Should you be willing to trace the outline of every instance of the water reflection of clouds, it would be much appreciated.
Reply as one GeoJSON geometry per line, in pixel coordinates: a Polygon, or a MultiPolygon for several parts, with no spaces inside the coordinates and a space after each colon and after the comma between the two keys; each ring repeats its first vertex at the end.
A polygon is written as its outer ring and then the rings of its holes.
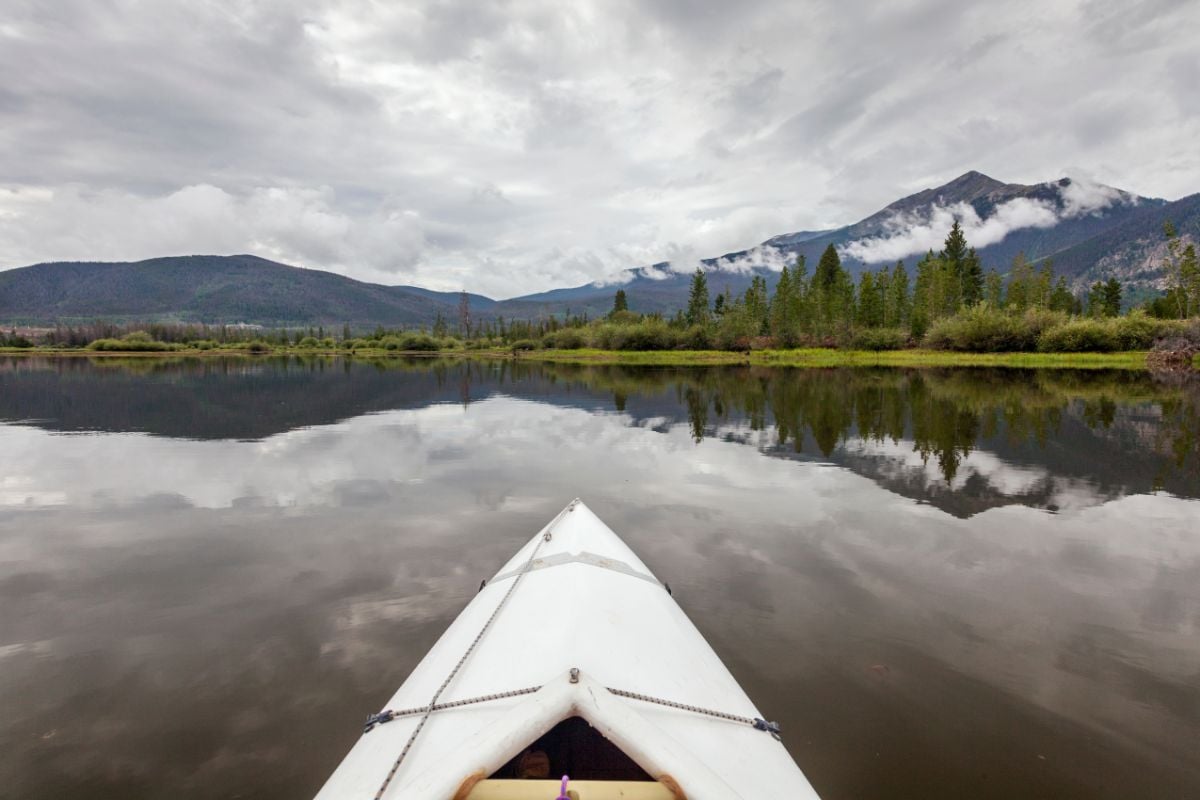
{"type": "MultiPolygon", "coordinates": [[[[822,669],[865,683],[875,662],[888,669],[894,692],[937,693],[917,665],[935,665],[1106,736],[1147,742],[1173,753],[1200,724],[1187,705],[1200,651],[1200,541],[1194,534],[1198,503],[1165,496],[1130,496],[1099,505],[1089,486],[1054,481],[1058,516],[1018,505],[988,510],[966,521],[880,488],[875,480],[829,464],[765,457],[760,448],[712,437],[696,445],[688,424],[661,419],[633,426],[627,417],[498,396],[484,402],[369,414],[328,426],[293,430],[257,442],[176,440],[135,434],[56,436],[32,427],[0,426],[0,589],[16,580],[0,641],[13,665],[5,686],[114,686],[124,680],[162,702],[186,703],[186,686],[206,685],[239,697],[241,680],[305,725],[307,713],[393,690],[477,584],[572,496],[581,495],[672,585],[684,606],[730,659],[752,679],[783,694],[765,698],[786,711],[788,691],[822,669]],[[155,690],[139,685],[146,663],[167,676],[155,690]],[[312,670],[307,662],[337,665],[337,678],[312,670]],[[102,661],[71,661],[69,655],[100,650],[102,661]],[[40,574],[56,591],[32,591],[40,574]]],[[[1054,476],[975,450],[963,460],[958,482],[983,481],[1000,494],[1029,493],[1054,476]]],[[[848,453],[933,482],[943,478],[904,442],[877,444],[852,439],[842,444],[848,453]]],[[[84,728],[92,733],[129,719],[110,709],[84,728]]],[[[226,734],[234,721],[205,720],[213,736],[226,734]]],[[[262,732],[270,726],[239,718],[238,725],[262,732]]]]}
{"type": "Polygon", "coordinates": [[[1026,494],[1045,484],[1051,478],[1047,469],[1010,464],[986,451],[974,450],[963,457],[958,466],[958,472],[950,481],[946,481],[938,464],[927,456],[920,453],[911,441],[879,441],[855,438],[842,444],[843,450],[851,455],[874,458],[887,465],[883,470],[893,477],[900,472],[921,472],[929,483],[946,483],[951,488],[957,490],[964,488],[971,479],[980,478],[1001,494],[1011,496],[1026,494]]]}

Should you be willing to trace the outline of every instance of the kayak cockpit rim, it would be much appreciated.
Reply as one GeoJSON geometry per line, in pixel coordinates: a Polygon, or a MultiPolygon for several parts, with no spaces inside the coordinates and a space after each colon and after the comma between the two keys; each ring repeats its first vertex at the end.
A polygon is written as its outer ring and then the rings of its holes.
{"type": "Polygon", "coordinates": [[[719,790],[706,796],[731,798],[739,796],[717,774],[674,741],[670,736],[584,673],[572,671],[557,677],[491,724],[459,742],[441,764],[431,765],[408,784],[408,792],[427,797],[457,797],[464,784],[477,782],[493,774],[562,720],[575,716],[581,717],[647,773],[653,780],[671,787],[674,798],[686,797],[675,776],[687,775],[689,782],[719,790]],[[446,770],[445,764],[458,765],[452,770],[446,770]]]}

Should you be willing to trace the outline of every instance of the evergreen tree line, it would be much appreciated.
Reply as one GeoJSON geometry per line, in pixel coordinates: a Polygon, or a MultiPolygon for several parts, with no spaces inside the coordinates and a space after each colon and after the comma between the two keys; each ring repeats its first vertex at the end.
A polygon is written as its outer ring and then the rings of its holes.
{"type": "MultiPolygon", "coordinates": [[[[854,346],[883,349],[919,343],[954,349],[1060,349],[1069,345],[1085,350],[1138,349],[1146,347],[1169,328],[1144,321],[1145,317],[1169,319],[1200,315],[1200,274],[1193,245],[1182,246],[1172,228],[1167,228],[1170,260],[1166,270],[1171,289],[1121,322],[1124,288],[1117,278],[1094,282],[1082,299],[1072,292],[1064,276],[1056,276],[1050,259],[1037,266],[1018,253],[1006,276],[993,269],[985,271],[976,250],[969,245],[957,220],[939,252],[929,251],[916,263],[912,276],[903,261],[877,270],[865,270],[855,284],[833,244],[825,249],[811,277],[803,256],[782,270],[772,293],[764,277],[755,276],[746,290],[736,297],[726,290],[709,303],[708,275],[700,268],[693,274],[687,307],[670,320],[670,327],[687,330],[683,343],[703,343],[722,348],[744,348],[759,344],[785,348],[801,346],[854,346]]],[[[622,289],[614,302],[613,318],[628,316],[628,298],[622,289]]]]}
{"type": "MultiPolygon", "coordinates": [[[[968,245],[960,225],[955,222],[940,252],[929,251],[916,265],[912,277],[903,261],[877,270],[865,270],[855,285],[832,244],[824,252],[811,279],[803,257],[782,270],[773,294],[768,298],[766,281],[758,276],[741,297],[718,296],[713,312],[720,326],[730,328],[734,337],[770,336],[778,346],[793,347],[802,344],[833,344],[847,341],[855,331],[885,329],[902,332],[914,340],[922,339],[937,320],[960,314],[963,310],[985,304],[991,309],[1020,314],[1034,308],[1095,317],[1115,317],[1121,313],[1122,286],[1115,278],[1094,284],[1084,303],[1070,291],[1065,277],[1055,277],[1051,261],[1036,267],[1020,254],[1014,259],[1007,279],[994,269],[985,273],[976,250],[968,245]]],[[[688,323],[702,321],[706,278],[699,270],[694,277],[687,316],[688,323]]]]}

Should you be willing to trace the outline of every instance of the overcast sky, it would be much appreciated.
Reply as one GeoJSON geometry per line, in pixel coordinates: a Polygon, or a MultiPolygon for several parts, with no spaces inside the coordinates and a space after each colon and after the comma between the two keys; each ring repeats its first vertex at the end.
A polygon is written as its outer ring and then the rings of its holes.
{"type": "Polygon", "coordinates": [[[759,2],[750,0],[554,2],[106,2],[102,0],[3,0],[0,20],[0,269],[48,260],[126,260],[189,253],[251,253],[373,281],[508,296],[608,277],[623,268],[672,259],[679,263],[746,247],[779,233],[852,223],[901,196],[976,169],[1005,181],[1036,182],[1071,174],[1170,200],[1200,190],[1200,3],[1190,0],[1055,2],[759,2]]]}

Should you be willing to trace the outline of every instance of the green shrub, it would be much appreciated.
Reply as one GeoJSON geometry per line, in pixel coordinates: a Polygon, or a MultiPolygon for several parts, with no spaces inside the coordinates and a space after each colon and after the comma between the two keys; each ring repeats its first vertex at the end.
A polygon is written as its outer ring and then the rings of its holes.
{"type": "Polygon", "coordinates": [[[905,347],[908,342],[908,331],[898,328],[870,328],[856,331],[850,341],[850,346],[854,349],[875,351],[896,350],[905,347]]]}
{"type": "Polygon", "coordinates": [[[297,344],[298,347],[305,348],[314,348],[319,346],[319,342],[314,336],[304,336],[297,344]]]}
{"type": "Polygon", "coordinates": [[[989,307],[984,303],[952,316],[939,319],[933,322],[924,338],[925,346],[938,349],[974,352],[999,352],[1026,351],[1034,349],[1037,338],[1030,323],[1023,317],[1017,317],[989,307]]]}
{"type": "Polygon", "coordinates": [[[205,351],[214,349],[217,347],[217,343],[211,340],[194,340],[188,344],[193,349],[205,351]]]}
{"type": "Polygon", "coordinates": [[[531,351],[537,349],[538,344],[535,340],[529,339],[523,339],[512,342],[511,347],[512,351],[531,351]]]}
{"type": "Polygon", "coordinates": [[[385,350],[393,351],[401,349],[401,341],[399,337],[395,336],[386,336],[379,340],[379,346],[382,346],[385,350]]]}
{"type": "Polygon", "coordinates": [[[271,351],[271,346],[267,343],[261,340],[255,340],[248,343],[245,349],[253,353],[263,353],[271,351]]]}
{"type": "Polygon", "coordinates": [[[1148,350],[1157,339],[1168,334],[1173,327],[1169,321],[1150,318],[1143,309],[1136,309],[1126,316],[1117,318],[1110,322],[1117,342],[1117,348],[1121,350],[1148,350]]]}
{"type": "Polygon", "coordinates": [[[734,304],[733,308],[728,309],[718,324],[715,336],[715,344],[718,349],[744,352],[751,349],[751,341],[759,332],[759,321],[746,311],[742,304],[734,304]]]}
{"type": "Polygon", "coordinates": [[[681,339],[665,322],[659,319],[646,319],[631,325],[602,325],[597,328],[596,343],[600,348],[618,350],[642,351],[674,349],[681,339]]]}
{"type": "Polygon", "coordinates": [[[95,351],[130,352],[143,352],[166,351],[180,349],[174,345],[152,339],[148,334],[142,331],[136,331],[125,335],[120,339],[98,339],[89,344],[88,348],[95,351]]]}
{"type": "Polygon", "coordinates": [[[566,328],[547,334],[542,341],[544,347],[556,349],[574,350],[583,348],[587,346],[587,340],[582,330],[578,328],[566,328]]]}
{"type": "Polygon", "coordinates": [[[1025,311],[1021,318],[1028,331],[1032,342],[1036,343],[1037,338],[1045,331],[1064,324],[1070,320],[1070,316],[1065,312],[1041,308],[1030,308],[1025,311]]]}
{"type": "Polygon", "coordinates": [[[1043,332],[1038,340],[1037,347],[1041,352],[1107,352],[1119,349],[1119,342],[1115,332],[1115,326],[1110,322],[1097,319],[1075,319],[1043,332]]]}
{"type": "Polygon", "coordinates": [[[617,336],[617,331],[622,327],[612,324],[599,324],[593,329],[592,336],[592,342],[593,346],[601,349],[618,349],[614,346],[617,336]]]}
{"type": "Polygon", "coordinates": [[[399,338],[399,349],[406,351],[436,351],[441,349],[441,343],[436,339],[428,334],[415,332],[403,333],[399,338]]]}
{"type": "Polygon", "coordinates": [[[635,312],[626,310],[624,311],[611,312],[608,317],[608,321],[617,325],[626,325],[635,324],[641,320],[642,316],[635,312]]]}
{"type": "Polygon", "coordinates": [[[715,339],[715,345],[717,349],[728,351],[747,352],[751,350],[751,337],[735,328],[722,326],[718,328],[715,339]]]}
{"type": "Polygon", "coordinates": [[[698,325],[693,325],[681,333],[678,339],[677,347],[687,350],[705,350],[714,349],[715,339],[706,326],[698,325]]]}

